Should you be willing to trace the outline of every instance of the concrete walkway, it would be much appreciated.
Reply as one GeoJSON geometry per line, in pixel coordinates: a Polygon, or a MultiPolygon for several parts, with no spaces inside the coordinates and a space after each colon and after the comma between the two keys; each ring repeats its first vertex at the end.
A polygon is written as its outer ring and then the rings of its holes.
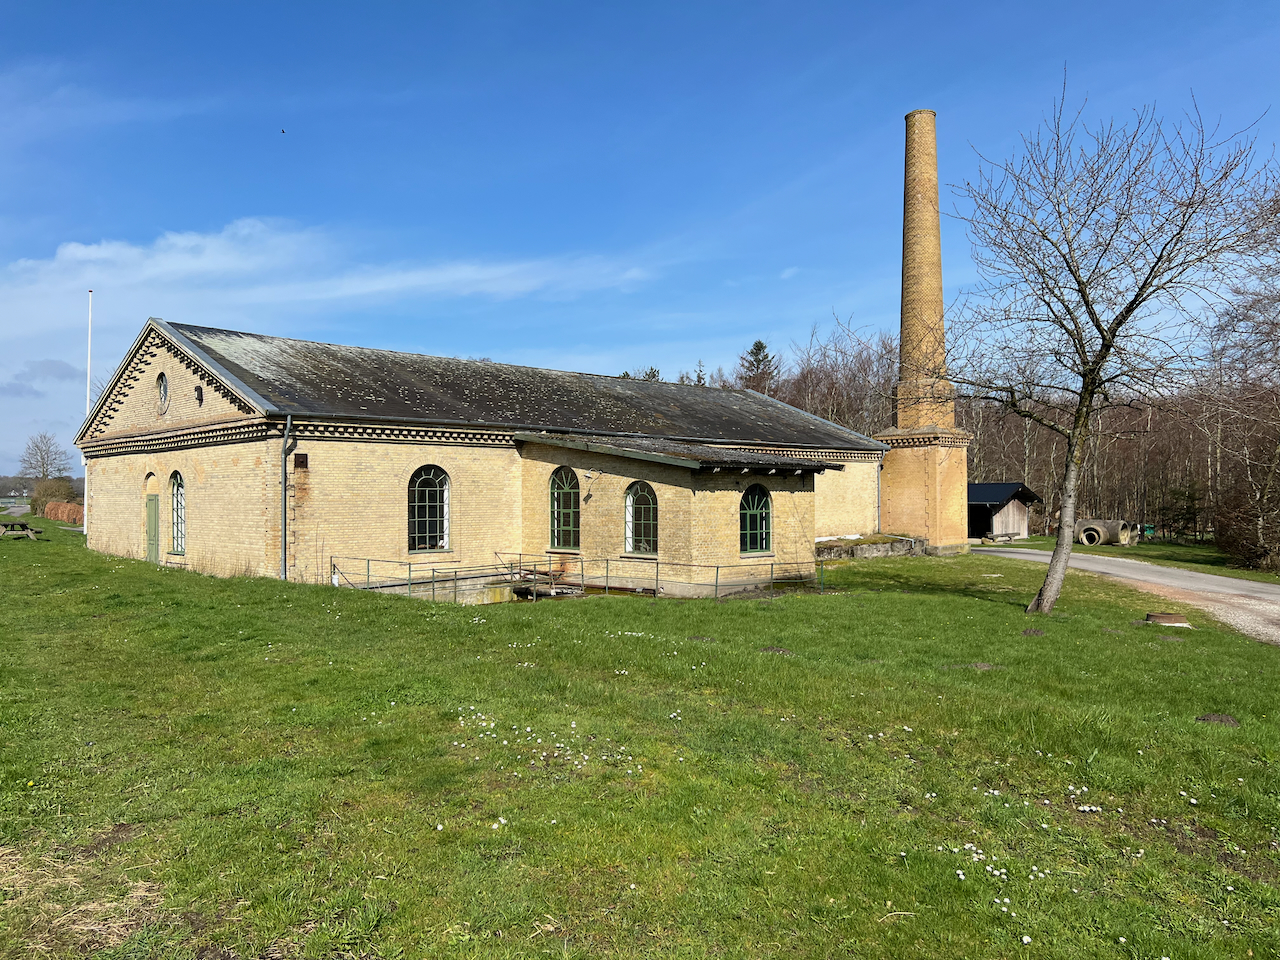
{"type": "MultiPolygon", "coordinates": [[[[1268,643],[1280,644],[1280,585],[1208,574],[1129,559],[1073,553],[1069,562],[1070,568],[1096,573],[1125,581],[1128,585],[1165,597],[1197,606],[1248,635],[1268,643]]],[[[972,553],[1048,564],[1052,552],[1033,549],[974,547],[972,553]]]]}

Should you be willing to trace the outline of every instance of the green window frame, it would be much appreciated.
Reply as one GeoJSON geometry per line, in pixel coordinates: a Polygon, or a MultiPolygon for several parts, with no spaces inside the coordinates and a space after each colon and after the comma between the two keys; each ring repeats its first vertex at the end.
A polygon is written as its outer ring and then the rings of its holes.
{"type": "Polygon", "coordinates": [[[761,484],[754,484],[744,492],[740,505],[740,552],[744,554],[749,553],[763,553],[771,551],[771,499],[769,491],[761,484]]]}
{"type": "Polygon", "coordinates": [[[408,486],[408,548],[410,552],[449,549],[450,484],[448,474],[436,465],[424,465],[414,472],[408,486]]]}
{"type": "Polygon", "coordinates": [[[580,550],[580,520],[581,514],[579,481],[574,471],[565,465],[554,470],[550,480],[550,541],[552,549],[580,550]]]}
{"type": "Polygon", "coordinates": [[[637,481],[629,486],[626,492],[625,509],[625,552],[630,553],[648,555],[658,555],[658,504],[656,495],[652,487],[645,482],[637,481]]]}
{"type": "Polygon", "coordinates": [[[170,481],[171,491],[171,554],[181,555],[185,553],[186,527],[185,504],[185,484],[181,472],[174,471],[171,475],[170,481]]]}

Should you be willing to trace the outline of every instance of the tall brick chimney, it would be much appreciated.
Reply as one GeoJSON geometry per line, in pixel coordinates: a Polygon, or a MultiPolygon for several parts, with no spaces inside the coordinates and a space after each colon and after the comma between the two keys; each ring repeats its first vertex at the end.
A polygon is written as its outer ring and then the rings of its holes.
{"type": "Polygon", "coordinates": [[[931,110],[917,110],[906,115],[906,131],[899,379],[894,403],[895,427],[910,428],[926,426],[955,427],[953,390],[945,378],[945,344],[935,112],[931,110]]]}
{"type": "Polygon", "coordinates": [[[875,438],[889,446],[881,470],[881,528],[883,532],[927,539],[929,553],[967,552],[967,448],[972,436],[955,428],[954,390],[945,377],[945,343],[935,111],[919,109],[906,115],[902,281],[899,372],[894,394],[894,427],[875,438]]]}

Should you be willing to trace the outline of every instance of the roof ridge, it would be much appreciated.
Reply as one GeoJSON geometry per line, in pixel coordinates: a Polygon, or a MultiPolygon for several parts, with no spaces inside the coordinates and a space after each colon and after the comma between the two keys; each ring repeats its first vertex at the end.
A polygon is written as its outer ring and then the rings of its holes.
{"type": "Polygon", "coordinates": [[[779,400],[748,389],[727,389],[394,350],[337,344],[188,324],[165,324],[225,378],[261,400],[260,407],[267,416],[291,415],[344,420],[465,424],[506,429],[543,429],[617,436],[658,437],[703,443],[867,451],[887,449],[882,443],[779,400]]]}
{"type": "Polygon", "coordinates": [[[691,388],[723,391],[729,393],[764,395],[748,388],[716,387],[659,380],[649,380],[628,376],[512,363],[501,361],[419,352],[306,339],[192,324],[165,323],[170,327],[261,339],[364,352],[409,357],[416,357],[464,363],[482,364],[574,376],[598,378],[614,381],[622,381],[645,388],[658,387],[671,387],[683,390],[691,388]]]}

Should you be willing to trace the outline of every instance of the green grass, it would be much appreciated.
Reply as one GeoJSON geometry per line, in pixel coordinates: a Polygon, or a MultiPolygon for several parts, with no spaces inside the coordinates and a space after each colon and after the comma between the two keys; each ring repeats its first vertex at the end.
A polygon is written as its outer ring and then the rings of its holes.
{"type": "MultiPolygon", "coordinates": [[[[1125,558],[1223,576],[1280,584],[1280,574],[1235,566],[1234,560],[1211,543],[1181,543],[1161,541],[1142,541],[1129,547],[1110,545],[1089,546],[1077,543],[1073,545],[1072,552],[1085,554],[1125,558]]],[[[1053,551],[1056,544],[1056,538],[1039,536],[996,546],[1053,551]]]]}
{"type": "Polygon", "coordinates": [[[467,608],[266,580],[221,580],[85,553],[81,538],[45,523],[46,541],[0,541],[0,957],[399,957],[569,956],[1195,958],[1275,956],[1280,949],[1280,736],[1275,715],[1280,653],[1188,611],[1200,629],[1174,637],[1135,624],[1151,600],[1096,577],[1073,574],[1052,618],[1022,613],[1042,571],[979,556],[856,561],[828,572],[836,592],[702,602],[618,597],[467,608]],[[1196,722],[1205,713],[1233,714],[1238,728],[1196,722]]]}

